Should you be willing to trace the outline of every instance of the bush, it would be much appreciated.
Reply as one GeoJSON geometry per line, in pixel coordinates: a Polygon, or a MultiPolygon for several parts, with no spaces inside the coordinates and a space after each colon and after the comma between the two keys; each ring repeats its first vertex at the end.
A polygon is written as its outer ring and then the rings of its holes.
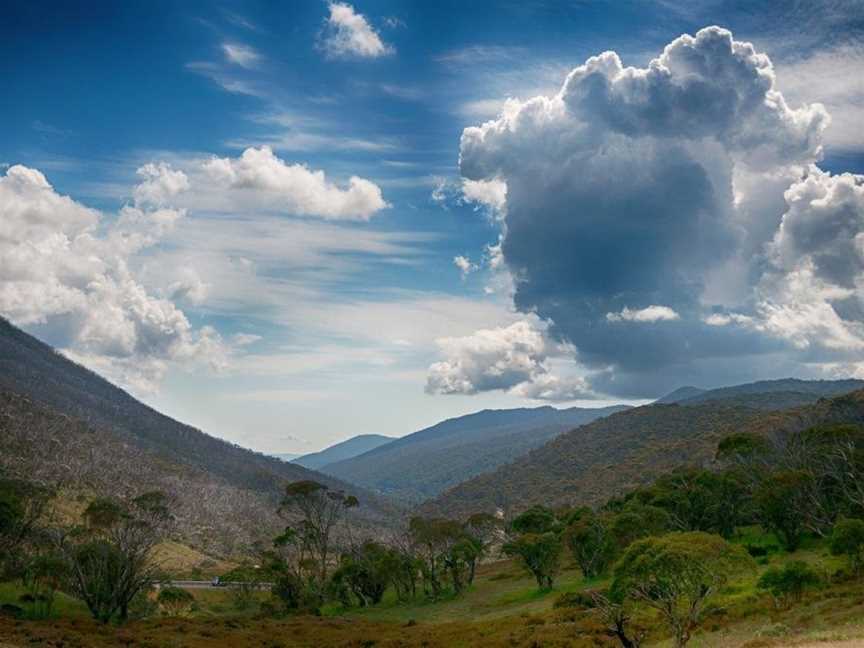
{"type": "Polygon", "coordinates": [[[750,555],[755,558],[765,557],[780,550],[779,546],[773,544],[767,545],[763,545],[745,544],[745,548],[750,555]]]}
{"type": "Polygon", "coordinates": [[[594,598],[588,593],[583,591],[578,591],[574,592],[566,592],[559,595],[552,606],[557,609],[564,608],[580,608],[587,609],[595,607],[594,598]]]}
{"type": "Polygon", "coordinates": [[[858,519],[841,519],[835,525],[831,539],[831,552],[835,555],[844,555],[848,558],[850,569],[856,576],[861,574],[862,568],[862,558],[864,558],[864,520],[858,519]]]}
{"type": "Polygon", "coordinates": [[[182,616],[189,613],[194,606],[195,600],[192,594],[186,590],[176,587],[166,587],[161,589],[157,597],[157,601],[165,615],[172,617],[182,616]]]}
{"type": "Polygon", "coordinates": [[[781,568],[774,567],[767,570],[758,581],[758,587],[769,592],[773,599],[776,607],[784,607],[800,601],[805,590],[816,587],[822,582],[818,573],[804,561],[794,561],[781,568]]]}
{"type": "Polygon", "coordinates": [[[261,589],[262,574],[260,570],[248,564],[244,564],[219,577],[220,581],[225,584],[230,594],[235,610],[245,610],[252,606],[258,593],[261,589]]]}

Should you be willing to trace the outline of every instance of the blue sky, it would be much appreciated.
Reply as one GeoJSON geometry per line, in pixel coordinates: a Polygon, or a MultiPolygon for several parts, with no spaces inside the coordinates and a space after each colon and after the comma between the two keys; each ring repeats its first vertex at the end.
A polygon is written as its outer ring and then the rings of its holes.
{"type": "Polygon", "coordinates": [[[771,377],[863,375],[864,229],[859,180],[842,172],[864,173],[863,3],[663,2],[71,3],[7,4],[0,32],[0,197],[0,261],[0,312],[169,414],[244,445],[268,452],[306,452],[360,433],[404,434],[449,416],[491,407],[639,402],[689,382],[707,386],[771,377]],[[570,95],[559,94],[567,74],[601,52],[614,51],[625,65],[643,69],[668,46],[670,76],[628,78],[609,59],[572,81],[570,95]],[[710,24],[733,33],[703,32],[710,24]],[[757,108],[744,100],[760,92],[757,108]]]}

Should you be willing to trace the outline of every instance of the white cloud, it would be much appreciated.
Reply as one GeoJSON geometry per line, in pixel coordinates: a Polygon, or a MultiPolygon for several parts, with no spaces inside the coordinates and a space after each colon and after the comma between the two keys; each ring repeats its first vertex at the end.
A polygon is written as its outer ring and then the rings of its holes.
{"type": "Polygon", "coordinates": [[[253,68],[257,66],[261,59],[261,55],[251,47],[243,44],[226,42],[222,44],[222,51],[227,61],[245,68],[253,68]]]}
{"type": "Polygon", "coordinates": [[[462,184],[462,192],[465,199],[470,202],[479,203],[488,207],[495,213],[500,214],[503,210],[506,204],[507,187],[506,183],[498,179],[476,181],[467,179],[463,179],[462,184]]]}
{"type": "Polygon", "coordinates": [[[482,391],[505,390],[524,397],[551,400],[570,400],[591,396],[585,380],[578,377],[564,378],[551,374],[547,363],[551,358],[572,353],[572,349],[553,342],[547,336],[544,327],[532,321],[522,320],[505,327],[479,330],[465,337],[445,337],[436,341],[445,359],[429,366],[426,391],[431,394],[475,394],[482,391]]]}
{"type": "Polygon", "coordinates": [[[189,182],[187,177],[182,171],[172,169],[170,165],[163,162],[158,164],[148,163],[138,169],[137,174],[143,179],[133,190],[133,198],[137,204],[159,206],[163,206],[179,194],[189,189],[189,182]]]}
{"type": "Polygon", "coordinates": [[[606,313],[606,320],[612,322],[619,322],[623,321],[632,322],[650,323],[664,321],[672,321],[680,319],[679,313],[667,306],[656,305],[652,305],[641,309],[632,310],[626,306],[619,312],[610,312],[606,313]]]}
{"type": "Polygon", "coordinates": [[[430,196],[432,200],[447,211],[452,207],[470,204],[476,208],[485,210],[491,218],[499,219],[503,214],[506,203],[507,188],[506,183],[496,178],[477,181],[462,179],[455,180],[444,177],[434,177],[433,181],[434,185],[430,196]]]}
{"type": "Polygon", "coordinates": [[[210,79],[224,90],[232,94],[238,94],[252,96],[259,98],[265,98],[267,94],[262,86],[254,81],[238,78],[219,64],[205,61],[195,61],[185,64],[186,69],[210,79]]]}
{"type": "Polygon", "coordinates": [[[169,284],[166,292],[169,299],[173,301],[186,302],[193,305],[200,305],[206,300],[210,288],[209,284],[205,283],[195,269],[191,267],[182,267],[175,274],[179,277],[169,284]]]}
{"type": "Polygon", "coordinates": [[[844,319],[837,311],[834,304],[851,299],[860,299],[853,290],[842,288],[819,279],[812,264],[806,263],[791,272],[763,282],[763,300],[757,305],[758,317],[753,325],[756,329],[789,341],[796,347],[803,350],[813,347],[835,351],[847,351],[858,355],[864,348],[864,323],[859,319],[844,319]]]}
{"type": "Polygon", "coordinates": [[[269,147],[264,146],[260,148],[247,148],[239,158],[213,158],[203,164],[203,170],[211,185],[205,191],[225,194],[232,200],[250,207],[265,208],[300,216],[317,216],[328,219],[368,220],[372,215],[388,206],[379,187],[368,180],[355,176],[350,177],[347,187],[343,189],[327,179],[323,171],[310,169],[302,164],[287,164],[275,155],[269,147]]]}
{"type": "Polygon", "coordinates": [[[821,47],[805,57],[800,56],[782,60],[776,64],[778,85],[791,105],[808,102],[818,101],[824,104],[831,116],[831,123],[825,134],[825,141],[828,149],[840,151],[859,151],[864,149],[864,102],[864,45],[847,43],[836,47],[821,47]]]}
{"type": "Polygon", "coordinates": [[[752,325],[754,321],[753,317],[737,313],[714,313],[707,316],[703,317],[703,322],[710,326],[727,326],[735,324],[736,325],[752,325]]]}
{"type": "MultiPolygon", "coordinates": [[[[774,353],[784,347],[790,359],[797,349],[853,349],[857,335],[854,323],[863,320],[857,252],[864,244],[850,177],[813,196],[807,218],[795,215],[796,192],[783,194],[804,179],[816,186],[824,133],[831,120],[821,104],[790,104],[781,93],[770,58],[721,28],[711,27],[675,39],[644,68],[626,67],[615,52],[604,52],[571,71],[557,92],[506,102],[498,118],[464,129],[460,146],[460,171],[464,181],[499,182],[506,186],[501,213],[502,238],[489,257],[510,270],[515,308],[550,322],[553,335],[576,346],[581,364],[591,369],[595,388],[612,389],[630,396],[648,396],[714,367],[728,373],[730,357],[774,353]],[[815,282],[805,281],[798,259],[808,255],[815,282]],[[619,326],[619,322],[672,322],[675,326],[619,326]],[[785,347],[776,342],[784,328],[790,333],[785,347]],[[784,232],[794,229],[801,235],[790,238],[784,232]],[[830,208],[819,208],[819,200],[831,202],[830,208]],[[839,320],[832,323],[827,304],[839,320]]],[[[497,75],[499,68],[490,64],[480,71],[497,75]]]]}
{"type": "Polygon", "coordinates": [[[395,53],[395,49],[382,41],[380,37],[364,15],[356,12],[353,6],[347,3],[333,2],[329,4],[329,15],[327,19],[321,41],[321,46],[328,57],[335,58],[348,58],[352,57],[367,58],[377,58],[395,53]]]}
{"type": "Polygon", "coordinates": [[[232,343],[237,346],[247,346],[261,340],[262,336],[256,334],[240,333],[235,333],[231,338],[232,343]]]}
{"type": "Polygon", "coordinates": [[[184,177],[165,165],[148,165],[138,170],[144,181],[135,188],[136,204],[124,206],[113,223],[66,196],[59,195],[38,170],[15,165],[0,180],[0,311],[15,323],[40,327],[48,339],[70,356],[138,390],[154,389],[170,363],[194,364],[202,361],[214,366],[223,366],[228,352],[215,330],[205,327],[196,330],[172,300],[156,296],[141,284],[130,266],[137,254],[160,239],[184,216],[184,211],[153,206],[188,186],[184,177]]]}
{"type": "Polygon", "coordinates": [[[453,261],[455,266],[459,269],[463,281],[471,273],[477,270],[478,266],[470,261],[470,259],[464,256],[459,255],[454,257],[453,261]]]}

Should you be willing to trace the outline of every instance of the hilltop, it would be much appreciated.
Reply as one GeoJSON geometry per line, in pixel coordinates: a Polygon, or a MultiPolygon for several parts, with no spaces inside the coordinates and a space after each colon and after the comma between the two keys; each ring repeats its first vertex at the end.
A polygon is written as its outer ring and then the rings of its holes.
{"type": "Polygon", "coordinates": [[[502,410],[487,410],[443,421],[430,427],[389,442],[356,457],[323,466],[322,471],[343,480],[409,503],[417,503],[437,495],[450,487],[515,459],[564,432],[607,415],[626,410],[627,406],[615,406],[595,409],[575,408],[560,410],[546,405],[545,407],[502,410]]]}
{"type": "Polygon", "coordinates": [[[309,469],[316,470],[333,463],[349,459],[374,449],[382,445],[394,441],[392,437],[375,434],[365,434],[356,436],[328,447],[318,452],[301,455],[290,460],[309,469]]]}

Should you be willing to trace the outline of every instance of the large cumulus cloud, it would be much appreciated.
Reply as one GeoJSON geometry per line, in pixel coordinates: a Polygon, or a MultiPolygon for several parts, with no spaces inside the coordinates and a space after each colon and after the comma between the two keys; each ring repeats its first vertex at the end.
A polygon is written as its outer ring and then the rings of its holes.
{"type": "Polygon", "coordinates": [[[445,359],[432,365],[429,369],[426,392],[441,394],[475,394],[482,391],[505,390],[524,397],[543,400],[571,400],[588,396],[588,388],[583,378],[577,376],[565,377],[550,371],[549,360],[571,352],[567,346],[550,339],[546,334],[545,327],[532,320],[522,320],[505,327],[482,329],[469,336],[440,338],[437,343],[445,359]]]}
{"type": "Polygon", "coordinates": [[[205,192],[225,206],[266,209],[292,215],[321,217],[328,219],[368,220],[372,215],[388,206],[379,187],[371,181],[353,175],[344,189],[329,181],[323,170],[312,170],[303,164],[287,164],[266,145],[259,148],[248,148],[236,159],[215,157],[201,164],[204,174],[201,180],[202,191],[197,193],[200,202],[205,192]]]}
{"type": "Polygon", "coordinates": [[[124,206],[113,219],[56,192],[41,171],[15,164],[0,180],[0,311],[16,323],[39,329],[45,338],[76,359],[123,383],[141,390],[153,389],[171,362],[205,362],[214,367],[223,365],[227,351],[217,333],[208,327],[195,328],[174,301],[157,295],[140,283],[131,267],[136,254],[158,242],[185,213],[165,206],[166,201],[189,187],[185,175],[167,165],[147,165],[138,170],[143,181],[133,189],[134,202],[124,206]]]}
{"type": "Polygon", "coordinates": [[[548,321],[552,336],[575,345],[597,388],[621,394],[650,396],[684,381],[710,383],[747,376],[762,356],[809,351],[807,367],[836,366],[838,351],[854,351],[861,327],[861,177],[827,175],[815,166],[822,154],[822,135],[830,119],[821,104],[789,106],[777,85],[770,59],[722,28],[713,27],[675,39],[645,68],[625,67],[613,51],[593,57],[570,73],[555,96],[508,102],[500,117],[462,132],[459,167],[464,180],[506,184],[501,255],[515,282],[514,306],[548,321]],[[833,356],[815,356],[812,349],[829,346],[833,356]],[[832,344],[823,344],[829,319],[832,344]],[[730,357],[750,356],[732,367],[730,357]]]}

